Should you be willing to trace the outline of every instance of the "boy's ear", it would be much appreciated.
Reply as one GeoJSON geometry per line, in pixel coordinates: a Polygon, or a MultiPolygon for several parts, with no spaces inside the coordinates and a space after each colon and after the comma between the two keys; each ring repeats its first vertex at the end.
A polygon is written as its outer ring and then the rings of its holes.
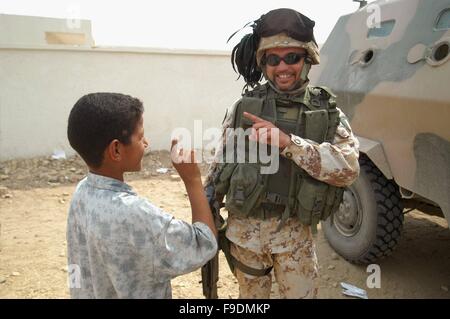
{"type": "Polygon", "coordinates": [[[122,145],[119,140],[115,139],[112,141],[111,141],[106,150],[106,154],[112,161],[117,162],[121,160],[121,153],[122,149],[121,147],[122,145]]]}

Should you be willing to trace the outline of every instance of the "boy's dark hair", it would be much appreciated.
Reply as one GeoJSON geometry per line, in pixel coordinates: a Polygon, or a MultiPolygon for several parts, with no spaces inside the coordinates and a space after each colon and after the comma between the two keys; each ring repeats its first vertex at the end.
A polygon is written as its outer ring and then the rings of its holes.
{"type": "Polygon", "coordinates": [[[91,93],[80,98],[76,103],[72,109],[69,116],[67,133],[70,144],[79,154],[88,165],[97,168],[101,166],[103,159],[103,152],[113,139],[117,139],[124,144],[129,144],[131,141],[131,137],[144,110],[142,102],[138,99],[127,95],[116,93],[91,93]]]}

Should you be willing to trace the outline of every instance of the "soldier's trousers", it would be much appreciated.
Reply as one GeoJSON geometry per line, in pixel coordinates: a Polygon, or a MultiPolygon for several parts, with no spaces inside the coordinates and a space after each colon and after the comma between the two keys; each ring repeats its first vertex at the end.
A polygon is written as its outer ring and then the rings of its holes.
{"type": "Polygon", "coordinates": [[[272,272],[265,276],[255,276],[244,273],[236,267],[234,272],[239,284],[239,298],[248,299],[269,299],[272,285],[272,273],[274,273],[276,281],[278,285],[281,298],[297,299],[302,298],[316,298],[318,287],[317,289],[318,266],[312,238],[308,241],[300,240],[290,247],[290,251],[276,254],[273,254],[266,250],[257,253],[230,242],[230,248],[231,254],[242,263],[250,267],[257,269],[264,269],[273,266],[272,272]]]}

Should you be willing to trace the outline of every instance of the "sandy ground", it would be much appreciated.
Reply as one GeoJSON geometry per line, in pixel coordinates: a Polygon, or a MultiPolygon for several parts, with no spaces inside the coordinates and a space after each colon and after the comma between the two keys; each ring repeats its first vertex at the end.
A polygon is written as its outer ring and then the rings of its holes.
{"type": "MultiPolygon", "coordinates": [[[[76,184],[67,178],[66,183],[45,183],[39,187],[30,187],[30,183],[15,184],[9,187],[0,198],[0,298],[68,298],[66,258],[66,220],[69,203],[76,184]]],[[[316,241],[321,273],[319,288],[319,298],[349,298],[342,294],[339,282],[346,282],[367,290],[369,298],[450,298],[450,232],[445,219],[413,211],[405,217],[404,233],[400,243],[393,255],[379,262],[381,269],[381,287],[370,289],[365,285],[369,274],[364,266],[350,264],[334,253],[325,240],[320,229],[316,241]]],[[[190,221],[190,210],[188,201],[181,181],[169,174],[143,174],[128,177],[129,183],[143,196],[179,218],[190,221]]],[[[172,282],[173,298],[203,298],[199,271],[175,278],[172,282]]],[[[219,298],[238,298],[238,287],[236,281],[230,272],[221,252],[220,263],[219,298]]],[[[272,297],[278,297],[277,288],[274,284],[272,297]]],[[[3,177],[3,186],[8,180],[13,180],[13,172],[7,179],[3,177]]],[[[159,165],[165,164],[160,162],[154,162],[159,165]]]]}

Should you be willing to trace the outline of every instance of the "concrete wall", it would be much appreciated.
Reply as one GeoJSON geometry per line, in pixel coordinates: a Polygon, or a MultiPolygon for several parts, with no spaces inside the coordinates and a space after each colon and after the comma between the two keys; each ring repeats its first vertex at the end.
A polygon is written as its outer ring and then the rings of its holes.
{"type": "Polygon", "coordinates": [[[88,20],[82,20],[64,19],[41,17],[13,15],[0,14],[0,44],[12,46],[19,45],[35,45],[58,44],[71,44],[86,47],[90,47],[94,45],[94,41],[91,32],[91,22],[88,20]]]}
{"type": "Polygon", "coordinates": [[[144,116],[146,135],[150,141],[151,149],[168,149],[172,128],[179,127],[193,128],[194,119],[203,119],[203,129],[220,125],[226,110],[240,95],[243,84],[242,80],[236,81],[237,76],[231,68],[228,52],[207,52],[129,49],[121,48],[84,48],[53,45],[37,46],[6,45],[0,43],[0,160],[47,155],[51,155],[55,149],[63,149],[68,155],[73,154],[66,137],[67,119],[72,107],[79,97],[89,92],[117,92],[129,94],[142,99],[146,110],[144,116]]]}

